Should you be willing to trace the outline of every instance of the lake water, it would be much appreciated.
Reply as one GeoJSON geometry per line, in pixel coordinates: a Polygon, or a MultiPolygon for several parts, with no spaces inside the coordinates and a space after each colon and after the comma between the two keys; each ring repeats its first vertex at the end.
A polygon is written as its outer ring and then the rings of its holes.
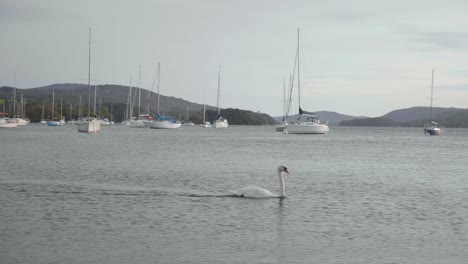
{"type": "Polygon", "coordinates": [[[334,127],[328,135],[287,135],[277,132],[271,126],[231,126],[226,130],[185,127],[174,130],[133,129],[122,126],[103,127],[100,134],[78,133],[75,126],[51,127],[32,124],[21,128],[0,130],[1,169],[0,174],[0,263],[101,263],[367,263],[445,263],[468,263],[468,129],[446,129],[440,137],[423,136],[423,128],[356,128],[334,127]],[[227,190],[256,185],[278,193],[276,168],[282,164],[288,167],[290,174],[285,176],[287,198],[253,199],[229,197],[227,190]]]}

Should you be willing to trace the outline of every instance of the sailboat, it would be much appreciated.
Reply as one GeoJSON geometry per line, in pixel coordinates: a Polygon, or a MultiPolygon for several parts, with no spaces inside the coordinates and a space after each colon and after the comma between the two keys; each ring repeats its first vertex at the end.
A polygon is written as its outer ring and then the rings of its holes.
{"type": "Polygon", "coordinates": [[[190,121],[189,120],[189,116],[188,105],[186,105],[186,123],[185,121],[183,125],[186,126],[194,126],[194,123],[190,121]]]}
{"type": "Polygon", "coordinates": [[[91,86],[90,82],[91,60],[91,28],[89,28],[89,48],[88,79],[88,115],[87,119],[83,122],[78,123],[78,132],[95,133],[100,132],[100,122],[95,117],[91,118],[90,113],[91,101],[91,86]]]}
{"type": "Polygon", "coordinates": [[[206,128],[210,128],[211,126],[211,124],[208,120],[207,122],[205,118],[206,114],[206,104],[204,104],[203,109],[203,124],[202,122],[201,127],[206,128]]]}
{"type": "Polygon", "coordinates": [[[52,90],[52,111],[51,120],[50,120],[47,122],[48,126],[60,126],[63,124],[56,118],[54,118],[54,107],[55,103],[54,94],[54,90],[52,90]]]}
{"type": "Polygon", "coordinates": [[[438,125],[437,123],[432,120],[433,100],[433,92],[434,74],[434,70],[432,70],[431,89],[431,96],[430,101],[431,99],[430,108],[429,122],[425,125],[424,129],[424,133],[428,135],[440,135],[442,130],[438,125]]]}
{"type": "Polygon", "coordinates": [[[43,101],[42,108],[41,119],[40,123],[43,124],[47,124],[47,122],[44,118],[44,99],[43,101]]]}
{"type": "Polygon", "coordinates": [[[217,114],[218,119],[214,121],[213,126],[215,128],[227,128],[228,126],[228,120],[222,117],[221,118],[219,105],[220,93],[220,65],[219,67],[218,79],[218,83],[217,102],[217,106],[218,116],[217,114]]]}
{"type": "Polygon", "coordinates": [[[148,121],[152,121],[152,119],[149,115],[142,114],[138,114],[138,117],[133,117],[134,101],[136,97],[136,93],[139,92],[140,88],[135,89],[135,96],[132,95],[132,80],[130,76],[130,78],[129,91],[127,103],[127,113],[129,117],[126,122],[126,126],[132,128],[145,128],[145,124],[144,123],[148,121]]]}
{"type": "Polygon", "coordinates": [[[282,122],[278,124],[275,125],[275,130],[281,132],[285,129],[287,124],[286,117],[286,109],[285,88],[285,81],[283,81],[283,115],[282,122]]]}
{"type": "Polygon", "coordinates": [[[181,123],[177,121],[177,123],[173,118],[173,117],[161,115],[159,111],[160,93],[159,81],[160,77],[160,63],[158,63],[158,80],[157,87],[158,91],[157,104],[157,116],[156,120],[150,121],[148,121],[144,123],[145,127],[148,127],[152,129],[173,129],[181,127],[181,123]]]}
{"type": "Polygon", "coordinates": [[[4,112],[0,112],[0,128],[14,128],[18,126],[18,124],[13,120],[5,116],[8,114],[4,112]]]}
{"type": "Polygon", "coordinates": [[[0,128],[14,128],[18,126],[18,124],[13,120],[6,116],[9,114],[5,112],[5,100],[3,103],[3,112],[0,112],[0,128]]]}
{"type": "MultiPolygon", "coordinates": [[[[301,108],[300,99],[300,78],[299,57],[300,59],[299,52],[299,29],[297,29],[297,46],[295,67],[297,64],[297,73],[298,79],[297,83],[298,91],[299,116],[295,123],[287,124],[283,132],[289,134],[325,134],[329,132],[329,128],[326,124],[322,124],[315,114],[311,112],[305,111],[301,108]]],[[[291,83],[291,90],[292,86],[293,81],[291,83]]]]}
{"type": "Polygon", "coordinates": [[[73,105],[71,104],[70,104],[69,119],[67,122],[67,124],[74,124],[75,122],[72,118],[73,105]]]}
{"type": "Polygon", "coordinates": [[[65,117],[63,115],[63,110],[62,112],[63,108],[63,101],[61,97],[61,104],[60,113],[61,117],[60,121],[59,121],[61,125],[66,124],[65,117]]]}

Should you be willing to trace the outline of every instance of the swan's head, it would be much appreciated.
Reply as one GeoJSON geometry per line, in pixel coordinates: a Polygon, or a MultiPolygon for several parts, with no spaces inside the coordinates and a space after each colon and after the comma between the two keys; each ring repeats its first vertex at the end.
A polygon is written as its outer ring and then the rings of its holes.
{"type": "Polygon", "coordinates": [[[286,167],[282,165],[281,164],[278,168],[278,172],[285,172],[289,174],[287,167],[286,167]]]}

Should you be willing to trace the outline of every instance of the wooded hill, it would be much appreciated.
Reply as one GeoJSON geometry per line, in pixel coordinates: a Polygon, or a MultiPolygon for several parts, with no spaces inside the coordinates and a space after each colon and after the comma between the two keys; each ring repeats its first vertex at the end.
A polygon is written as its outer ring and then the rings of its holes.
{"type": "MultiPolygon", "coordinates": [[[[44,115],[46,119],[51,117],[52,111],[52,93],[54,90],[55,98],[54,117],[61,117],[60,112],[68,120],[71,112],[71,119],[77,119],[79,114],[80,96],[82,104],[81,110],[83,116],[87,116],[88,110],[88,86],[84,84],[55,84],[47,86],[35,88],[23,89],[16,89],[16,111],[13,110],[12,98],[14,89],[11,87],[0,87],[0,104],[4,104],[6,112],[12,115],[20,112],[19,104],[22,96],[26,101],[26,116],[33,122],[38,122],[41,120],[42,108],[42,103],[44,100],[44,115]]],[[[100,115],[116,122],[120,122],[125,119],[127,110],[129,90],[129,86],[113,85],[99,85],[91,87],[91,103],[90,111],[91,115],[100,115]],[[96,87],[96,109],[94,112],[94,90],[96,87]]],[[[195,123],[201,123],[203,118],[203,105],[195,103],[179,98],[161,95],[160,98],[160,112],[162,115],[173,116],[176,120],[187,121],[191,121],[195,123]],[[187,108],[188,110],[188,120],[187,117],[187,108]]],[[[257,113],[251,111],[236,109],[221,109],[221,115],[228,119],[229,123],[235,125],[255,125],[276,124],[275,120],[267,114],[257,113]]],[[[154,118],[156,115],[156,107],[157,94],[141,88],[140,107],[138,110],[138,89],[132,88],[132,94],[133,116],[147,113],[147,107],[149,103],[149,112],[154,118]]],[[[211,122],[216,119],[217,114],[216,107],[206,105],[206,120],[211,122]]],[[[2,105],[0,111],[3,111],[2,105]]]]}

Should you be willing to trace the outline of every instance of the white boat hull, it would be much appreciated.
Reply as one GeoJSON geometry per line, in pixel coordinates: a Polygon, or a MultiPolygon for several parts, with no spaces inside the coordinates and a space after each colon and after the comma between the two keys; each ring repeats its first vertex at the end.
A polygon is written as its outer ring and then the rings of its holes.
{"type": "Polygon", "coordinates": [[[19,117],[15,118],[14,118],[18,126],[24,126],[28,124],[28,123],[25,119],[21,118],[17,118],[19,117]]]}
{"type": "Polygon", "coordinates": [[[17,126],[17,124],[15,123],[0,123],[0,128],[16,128],[17,126]]]}
{"type": "Polygon", "coordinates": [[[145,127],[148,127],[152,129],[173,129],[181,127],[181,124],[179,123],[175,123],[167,121],[155,121],[151,122],[146,122],[144,123],[145,127]]]}
{"type": "Polygon", "coordinates": [[[280,124],[276,124],[275,126],[275,130],[281,132],[286,128],[287,123],[282,123],[280,124]]]}
{"type": "Polygon", "coordinates": [[[211,128],[212,127],[210,123],[211,122],[206,122],[202,124],[200,124],[201,127],[206,128],[211,128]]]}
{"type": "Polygon", "coordinates": [[[329,132],[329,128],[327,125],[313,122],[300,122],[298,123],[288,124],[284,130],[285,133],[292,134],[325,134],[329,132]]]}
{"type": "Polygon", "coordinates": [[[93,120],[89,121],[81,122],[77,124],[79,133],[80,132],[91,133],[96,133],[100,132],[100,124],[99,120],[93,120]]]}
{"type": "Polygon", "coordinates": [[[131,121],[127,121],[126,125],[127,127],[136,128],[145,128],[145,122],[142,120],[129,120],[131,121]]]}
{"type": "Polygon", "coordinates": [[[14,128],[18,126],[18,124],[10,119],[4,118],[0,118],[0,128],[14,128]]]}
{"type": "Polygon", "coordinates": [[[424,129],[424,133],[428,135],[440,135],[441,133],[441,129],[438,127],[427,127],[424,129]]]}
{"type": "Polygon", "coordinates": [[[227,120],[216,120],[213,125],[213,128],[226,128],[228,127],[228,123],[227,120]]]}

